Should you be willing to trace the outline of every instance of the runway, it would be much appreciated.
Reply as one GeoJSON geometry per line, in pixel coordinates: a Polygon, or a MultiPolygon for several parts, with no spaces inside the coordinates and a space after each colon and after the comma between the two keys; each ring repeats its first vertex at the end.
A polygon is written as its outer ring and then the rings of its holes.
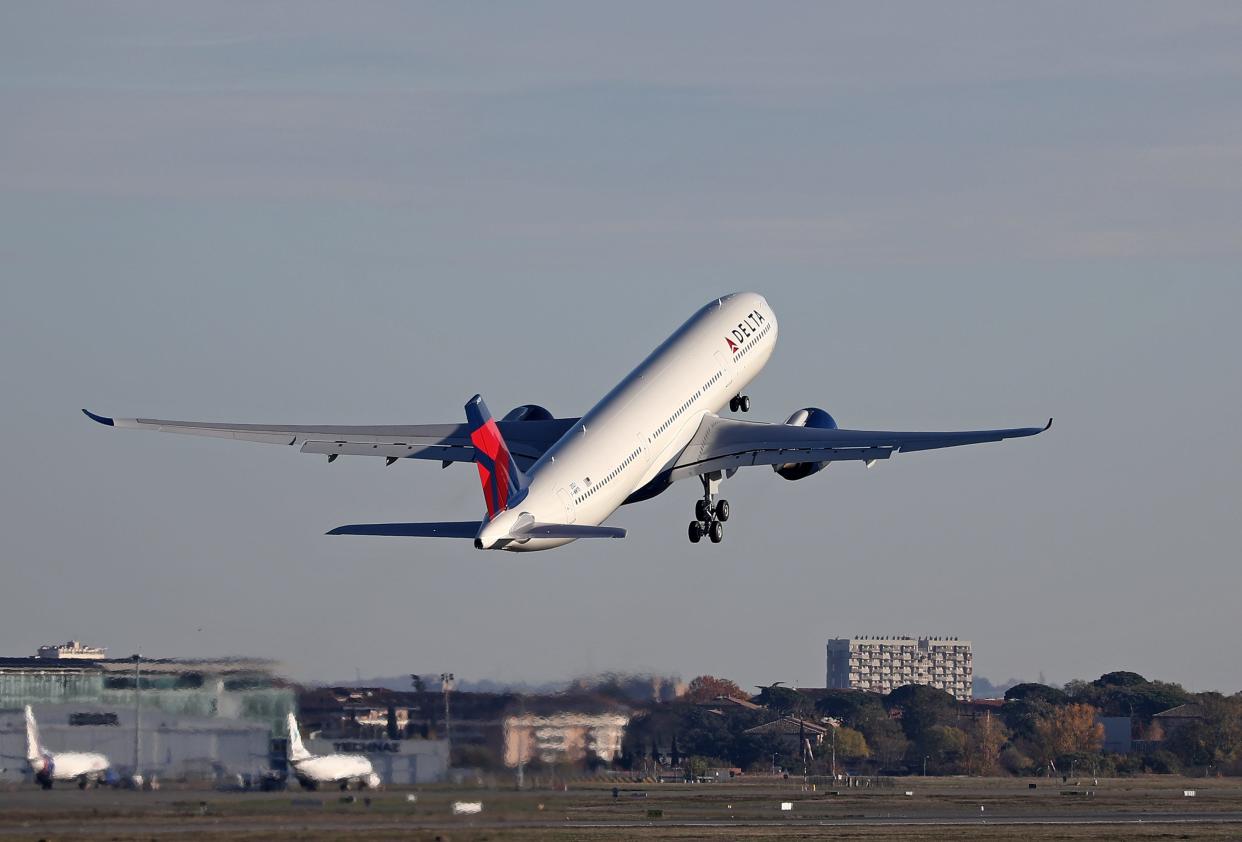
{"type": "Polygon", "coordinates": [[[1170,837],[1204,839],[1242,838],[1242,782],[1231,779],[1203,780],[1142,778],[1104,781],[1089,795],[1052,786],[1031,790],[1023,779],[923,779],[905,782],[913,794],[897,789],[829,793],[808,791],[773,781],[753,780],[741,784],[639,786],[632,797],[613,797],[610,786],[595,784],[569,789],[515,790],[440,786],[348,794],[292,791],[265,793],[219,792],[201,787],[145,792],[16,787],[0,793],[0,840],[140,838],[255,839],[410,838],[466,840],[605,839],[812,838],[825,836],[874,840],[937,839],[949,834],[956,840],[1047,838],[1070,840],[1110,840],[1170,837]],[[483,802],[481,815],[453,816],[452,803],[459,800],[483,802]],[[1196,797],[1183,795],[1193,785],[1196,797]]]}

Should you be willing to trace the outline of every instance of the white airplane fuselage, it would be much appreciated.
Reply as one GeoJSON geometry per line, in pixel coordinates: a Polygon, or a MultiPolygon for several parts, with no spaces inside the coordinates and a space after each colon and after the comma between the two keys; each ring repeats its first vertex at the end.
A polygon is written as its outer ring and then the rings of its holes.
{"type": "Polygon", "coordinates": [[[360,755],[335,754],[315,756],[299,761],[291,762],[294,775],[302,782],[315,784],[356,782],[370,784],[375,775],[372,764],[366,757],[360,755]]]}
{"type": "Polygon", "coordinates": [[[48,751],[41,757],[30,761],[31,767],[36,776],[54,781],[76,781],[84,778],[94,781],[101,780],[106,774],[111,765],[107,757],[99,753],[66,751],[53,753],[48,751]]]}
{"type": "Polygon", "coordinates": [[[718,299],[701,308],[600,401],[527,471],[528,484],[523,493],[482,528],[475,546],[527,552],[552,548],[575,540],[565,538],[506,541],[518,519],[525,514],[539,522],[600,525],[634,493],[662,475],[688,445],[705,414],[720,411],[757,376],[773,353],[778,332],[777,321],[765,298],[755,293],[739,293],[718,299]]]}

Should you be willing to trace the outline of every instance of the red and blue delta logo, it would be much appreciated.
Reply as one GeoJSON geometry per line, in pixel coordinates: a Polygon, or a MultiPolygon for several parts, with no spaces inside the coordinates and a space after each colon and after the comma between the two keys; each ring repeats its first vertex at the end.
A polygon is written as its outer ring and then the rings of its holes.
{"type": "Polygon", "coordinates": [[[754,310],[741,322],[725,336],[725,340],[731,352],[735,355],[739,352],[746,340],[759,332],[766,320],[758,310],[754,310]]]}

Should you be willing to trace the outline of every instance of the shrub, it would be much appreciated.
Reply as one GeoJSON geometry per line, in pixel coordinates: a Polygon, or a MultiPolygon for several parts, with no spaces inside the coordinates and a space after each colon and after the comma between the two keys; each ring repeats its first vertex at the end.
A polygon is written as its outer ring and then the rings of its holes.
{"type": "Polygon", "coordinates": [[[1011,774],[1018,775],[1028,774],[1034,771],[1035,766],[1033,760],[1012,744],[1001,751],[999,760],[1002,768],[1011,774]]]}

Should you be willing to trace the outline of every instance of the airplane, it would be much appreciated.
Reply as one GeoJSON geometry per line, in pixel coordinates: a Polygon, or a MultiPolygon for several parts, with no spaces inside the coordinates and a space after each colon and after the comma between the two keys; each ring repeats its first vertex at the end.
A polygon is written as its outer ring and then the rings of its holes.
{"type": "Polygon", "coordinates": [[[303,746],[295,714],[289,713],[287,717],[289,736],[287,758],[294,775],[303,788],[313,790],[324,784],[337,784],[343,791],[354,785],[375,789],[381,785],[381,779],[374,770],[371,761],[363,755],[344,754],[313,755],[303,746]]]}
{"type": "Polygon", "coordinates": [[[92,752],[50,752],[41,744],[36,720],[31,707],[27,704],[24,709],[26,729],[26,758],[35,779],[45,790],[51,789],[56,781],[76,781],[81,789],[103,782],[108,782],[113,775],[111,764],[105,755],[92,752]]]}
{"type": "Polygon", "coordinates": [[[582,417],[557,418],[539,404],[525,404],[495,421],[479,394],[464,405],[467,423],[396,426],[324,426],[236,424],[105,417],[83,409],[88,418],[105,425],[299,447],[302,452],[327,456],[329,464],[342,455],[384,457],[388,466],[403,458],[476,463],[487,513],[476,521],[358,524],[337,527],[326,534],[473,539],[476,548],[515,551],[545,550],[585,538],[623,538],[627,530],[602,524],[621,506],[656,497],[680,479],[699,478],[703,491],[687,530],[689,541],[720,543],[732,509],[719,494],[722,481],[744,467],[767,465],[785,480],[802,480],[839,461],[862,461],[868,467],[895,454],[1037,435],[1052,426],[1038,427],[948,432],[895,432],[839,429],[830,413],[814,406],[798,409],[783,424],[744,421],[719,415],[726,405],[731,412],[749,412],[752,403],[745,390],[771,358],[780,329],[769,303],[758,293],[740,292],[712,300],[697,311],[582,417]]]}

